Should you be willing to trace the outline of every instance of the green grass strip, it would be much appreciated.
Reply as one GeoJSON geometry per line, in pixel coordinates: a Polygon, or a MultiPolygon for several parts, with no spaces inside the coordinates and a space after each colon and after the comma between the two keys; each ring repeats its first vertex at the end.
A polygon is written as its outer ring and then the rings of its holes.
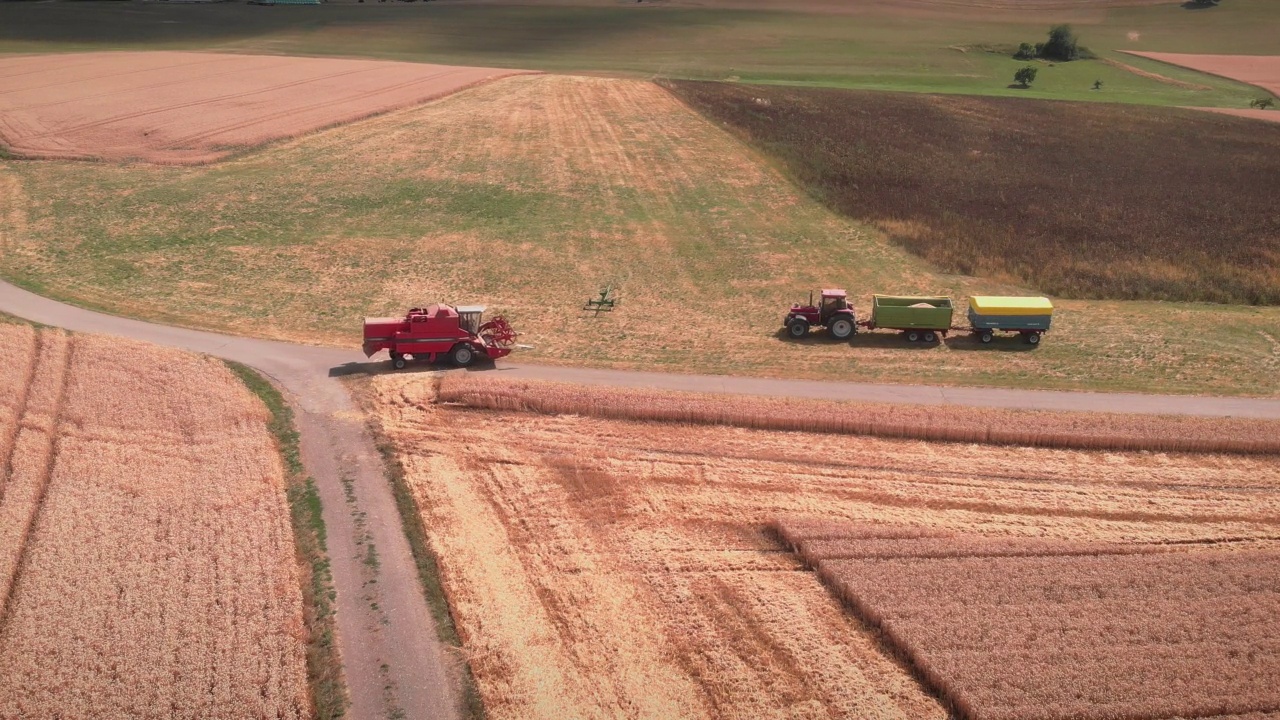
{"type": "Polygon", "coordinates": [[[306,474],[301,458],[298,432],[293,422],[293,412],[277,389],[264,377],[242,363],[223,361],[261,401],[272,414],[268,427],[275,439],[286,470],[286,490],[300,571],[305,623],[308,630],[307,657],[308,682],[312,701],[318,720],[331,720],[345,716],[348,704],[341,663],[336,644],[334,606],[336,596],[326,547],[326,531],[322,515],[322,505],[313,479],[306,474]]]}

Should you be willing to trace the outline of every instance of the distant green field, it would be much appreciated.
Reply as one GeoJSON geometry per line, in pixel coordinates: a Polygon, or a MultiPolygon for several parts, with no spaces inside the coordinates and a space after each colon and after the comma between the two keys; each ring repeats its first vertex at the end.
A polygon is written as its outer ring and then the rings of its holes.
{"type": "Polygon", "coordinates": [[[1124,49],[1178,52],[1274,53],[1280,9],[1270,0],[1232,0],[1210,10],[1185,10],[1177,3],[1149,7],[1062,11],[949,10],[946,14],[920,16],[887,2],[847,14],[593,3],[581,5],[509,6],[500,4],[374,3],[280,8],[228,3],[180,7],[163,3],[0,3],[0,52],[68,51],[110,48],[203,48],[245,52],[354,56],[574,72],[593,72],[908,91],[1005,95],[1135,103],[1243,107],[1261,92],[1248,86],[1123,55],[1124,49]],[[1030,91],[1009,88],[1014,71],[1024,63],[978,49],[1041,40],[1049,26],[1060,21],[1073,22],[1084,44],[1104,57],[1202,86],[1198,88],[1138,76],[1100,60],[1041,66],[1040,77],[1030,91]],[[1102,91],[1091,90],[1095,80],[1103,81],[1102,91]]]}

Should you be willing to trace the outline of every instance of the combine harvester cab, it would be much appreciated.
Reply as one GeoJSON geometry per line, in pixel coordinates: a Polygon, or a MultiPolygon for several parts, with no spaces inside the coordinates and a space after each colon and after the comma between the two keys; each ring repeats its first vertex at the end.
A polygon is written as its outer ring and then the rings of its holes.
{"type": "Polygon", "coordinates": [[[992,342],[996,331],[1020,333],[1026,342],[1038,346],[1042,335],[1050,329],[1054,307],[1048,298],[1038,297],[974,296],[969,299],[968,316],[973,334],[984,344],[992,342]]]}
{"type": "Polygon", "coordinates": [[[950,297],[909,297],[874,295],[871,318],[863,324],[870,330],[881,328],[901,331],[908,342],[922,341],[928,343],[936,342],[940,336],[944,337],[952,327],[953,305],[950,297]]]}
{"type": "Polygon", "coordinates": [[[389,351],[393,367],[400,370],[406,366],[408,359],[422,359],[433,362],[445,356],[457,367],[468,367],[479,357],[494,360],[511,354],[517,334],[501,315],[483,323],[484,306],[454,306],[439,304],[423,308],[413,308],[403,318],[365,317],[363,350],[368,358],[384,349],[389,351]]]}

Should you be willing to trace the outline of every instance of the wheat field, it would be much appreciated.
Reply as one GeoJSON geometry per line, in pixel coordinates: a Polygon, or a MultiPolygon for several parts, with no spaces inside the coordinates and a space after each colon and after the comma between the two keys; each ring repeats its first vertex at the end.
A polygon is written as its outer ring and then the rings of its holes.
{"type": "Polygon", "coordinates": [[[764,397],[665,391],[645,388],[620,388],[537,381],[506,380],[451,373],[440,382],[439,396],[442,401],[491,410],[515,410],[685,424],[715,424],[767,430],[835,433],[953,442],[1079,449],[1280,454],[1280,422],[1253,419],[1015,410],[1008,409],[827,401],[782,397],[764,397]]]}
{"type": "Polygon", "coordinates": [[[826,523],[783,524],[777,530],[855,614],[877,627],[892,649],[965,720],[1095,720],[1185,718],[1273,712],[1280,707],[1280,554],[1272,542],[1229,539],[1202,543],[1104,543],[964,535],[908,526],[826,523]]]}
{"type": "Polygon", "coordinates": [[[14,325],[0,325],[0,465],[0,662],[0,717],[121,718],[292,718],[309,716],[302,603],[280,458],[266,427],[269,412],[224,365],[210,359],[129,341],[14,325]]]}
{"type": "Polygon", "coordinates": [[[870,522],[908,526],[921,554],[940,532],[1023,540],[1043,550],[1081,542],[1128,546],[1136,542],[1262,542],[1280,535],[1280,471],[1272,458],[1234,454],[1139,452],[1036,448],[646,421],[509,409],[488,410],[442,401],[434,379],[407,375],[386,375],[359,381],[395,453],[429,535],[449,603],[489,718],[946,718],[950,710],[883,645],[877,630],[854,616],[774,530],[776,520],[808,528],[870,522]]]}

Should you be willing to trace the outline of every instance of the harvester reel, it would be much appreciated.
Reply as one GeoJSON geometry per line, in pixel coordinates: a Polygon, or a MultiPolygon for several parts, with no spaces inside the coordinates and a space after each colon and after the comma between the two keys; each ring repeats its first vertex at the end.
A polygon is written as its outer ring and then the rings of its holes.
{"type": "Polygon", "coordinates": [[[503,316],[497,316],[480,326],[478,334],[490,345],[499,347],[508,348],[513,345],[518,334],[503,316]]]}

